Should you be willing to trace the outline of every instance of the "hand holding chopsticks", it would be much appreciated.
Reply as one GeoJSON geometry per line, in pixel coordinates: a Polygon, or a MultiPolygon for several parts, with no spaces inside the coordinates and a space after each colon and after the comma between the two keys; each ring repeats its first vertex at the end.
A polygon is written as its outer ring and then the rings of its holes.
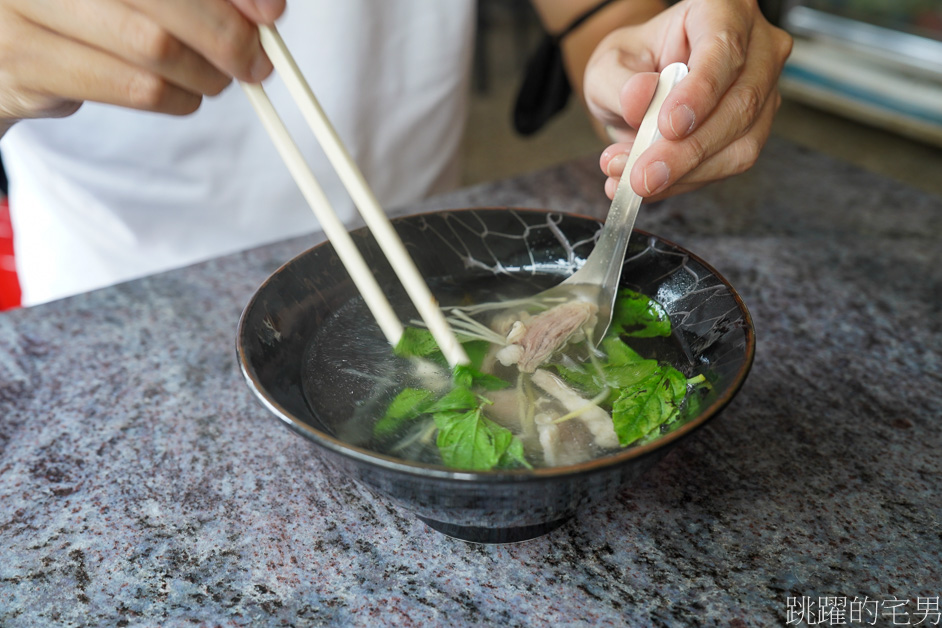
{"type": "MultiPolygon", "coordinates": [[[[277,31],[271,26],[259,25],[262,45],[344,185],[450,365],[467,364],[468,358],[405,247],[366,181],[334,129],[277,31]]],[[[403,327],[344,225],[337,216],[286,127],[260,84],[240,83],[304,196],[388,341],[395,347],[403,333],[403,327]]]]}

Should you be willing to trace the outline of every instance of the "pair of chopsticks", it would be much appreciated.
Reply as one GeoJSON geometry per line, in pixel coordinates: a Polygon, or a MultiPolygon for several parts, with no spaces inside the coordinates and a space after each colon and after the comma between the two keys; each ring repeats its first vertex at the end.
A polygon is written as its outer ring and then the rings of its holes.
{"type": "MultiPolygon", "coordinates": [[[[468,358],[405,247],[366,181],[328,119],[275,27],[262,25],[258,27],[262,45],[348,192],[450,365],[468,364],[468,358]]],[[[403,333],[403,327],[344,225],[338,217],[286,127],[260,84],[240,83],[305,198],[385,336],[392,346],[397,345],[403,333]]]]}

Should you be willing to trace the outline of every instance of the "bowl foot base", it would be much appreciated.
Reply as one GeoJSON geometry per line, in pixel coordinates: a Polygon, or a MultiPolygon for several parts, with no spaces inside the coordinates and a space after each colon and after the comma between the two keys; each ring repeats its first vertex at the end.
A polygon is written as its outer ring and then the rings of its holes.
{"type": "Polygon", "coordinates": [[[529,540],[546,534],[559,527],[569,520],[569,517],[539,524],[525,526],[502,528],[492,528],[477,526],[465,526],[437,521],[420,516],[418,518],[434,530],[451,537],[467,542],[493,544],[514,543],[529,540]]]}

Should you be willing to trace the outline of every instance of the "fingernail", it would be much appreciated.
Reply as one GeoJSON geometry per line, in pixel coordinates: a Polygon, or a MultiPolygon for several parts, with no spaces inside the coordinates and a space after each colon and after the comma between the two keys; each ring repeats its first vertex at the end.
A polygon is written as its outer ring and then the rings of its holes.
{"type": "Polygon", "coordinates": [[[607,172],[608,176],[616,178],[620,176],[628,160],[628,155],[622,153],[613,157],[608,163],[607,172]]]}
{"type": "Polygon", "coordinates": [[[656,193],[666,186],[669,180],[670,174],[670,169],[663,161],[658,161],[650,164],[643,169],[643,182],[648,195],[652,195],[656,193]]]}
{"type": "Polygon", "coordinates": [[[608,178],[605,183],[604,188],[605,193],[609,199],[613,198],[618,182],[612,178],[608,178]]]}
{"type": "Polygon", "coordinates": [[[256,82],[259,82],[268,76],[274,68],[265,54],[259,53],[252,66],[250,72],[252,80],[256,82]]]}
{"type": "Polygon", "coordinates": [[[669,120],[672,131],[679,137],[684,137],[691,131],[695,123],[695,115],[692,109],[685,104],[679,104],[671,112],[669,116],[669,120]]]}

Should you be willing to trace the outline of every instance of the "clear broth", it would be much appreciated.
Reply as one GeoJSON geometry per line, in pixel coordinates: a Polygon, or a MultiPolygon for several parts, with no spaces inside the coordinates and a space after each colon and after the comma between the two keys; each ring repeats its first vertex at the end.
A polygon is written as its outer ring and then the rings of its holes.
{"type": "MultiPolygon", "coordinates": [[[[376,439],[373,434],[374,426],[398,392],[408,386],[423,386],[416,381],[409,361],[396,357],[360,296],[349,301],[337,310],[309,341],[302,369],[302,384],[306,402],[325,430],[344,442],[383,454],[421,463],[442,465],[435,442],[419,439],[419,426],[408,426],[392,438],[376,439]],[[411,438],[416,440],[411,446],[401,447],[411,438]]],[[[563,279],[557,273],[521,276],[487,274],[474,278],[462,277],[459,282],[444,280],[432,283],[433,292],[443,306],[464,305],[514,299],[532,295],[556,284],[563,279]]],[[[632,339],[629,345],[644,357],[669,363],[689,377],[695,364],[676,329],[670,338],[632,339]]],[[[392,294],[390,300],[401,319],[408,324],[418,316],[405,294],[392,294]]],[[[531,444],[524,443],[527,456],[535,466],[545,466],[539,453],[531,444]]],[[[616,450],[604,450],[591,443],[581,443],[596,457],[611,453],[616,450]]],[[[506,377],[507,371],[498,369],[495,374],[506,377]]],[[[586,438],[575,432],[569,438],[586,438]]]]}

